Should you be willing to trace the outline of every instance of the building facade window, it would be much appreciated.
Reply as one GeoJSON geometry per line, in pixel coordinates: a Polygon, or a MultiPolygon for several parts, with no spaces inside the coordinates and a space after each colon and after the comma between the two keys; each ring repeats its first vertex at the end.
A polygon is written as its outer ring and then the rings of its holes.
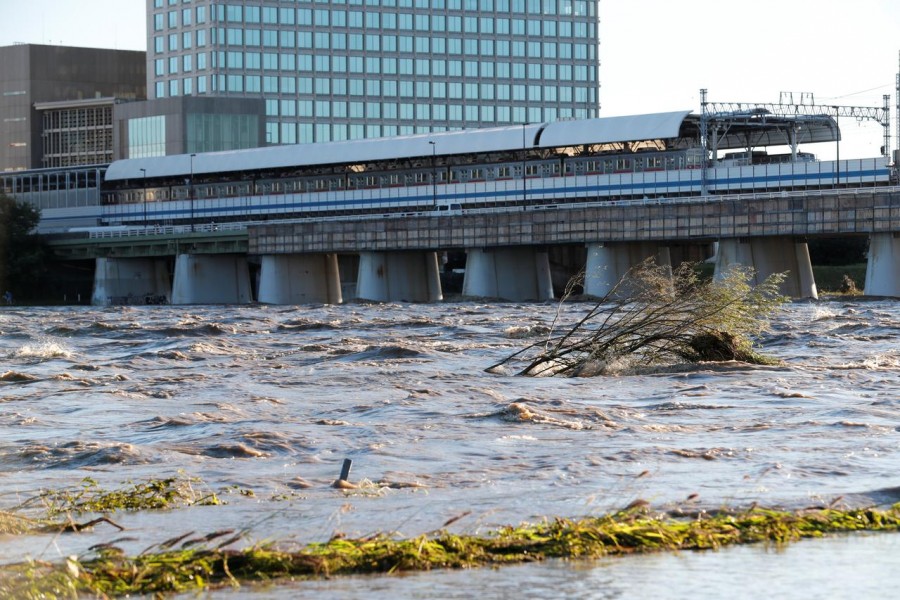
{"type": "Polygon", "coordinates": [[[268,143],[291,143],[360,138],[374,134],[449,130],[578,116],[597,117],[599,105],[597,81],[598,57],[597,0],[268,0],[264,2],[206,0],[176,1],[153,2],[148,11],[154,66],[149,88],[157,97],[211,93],[260,96],[277,100],[278,114],[270,116],[266,129],[268,143]]]}
{"type": "Polygon", "coordinates": [[[139,158],[159,156],[165,156],[166,126],[166,117],[162,115],[132,119],[128,121],[128,158],[139,158]]]}

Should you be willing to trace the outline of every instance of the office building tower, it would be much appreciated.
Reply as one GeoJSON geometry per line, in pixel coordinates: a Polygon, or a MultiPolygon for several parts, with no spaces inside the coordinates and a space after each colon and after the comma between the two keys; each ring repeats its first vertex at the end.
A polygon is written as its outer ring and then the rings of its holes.
{"type": "Polygon", "coordinates": [[[267,144],[322,142],[598,116],[598,0],[148,0],[148,96],[157,99],[185,96],[252,97],[265,99],[265,135],[267,144]]]}

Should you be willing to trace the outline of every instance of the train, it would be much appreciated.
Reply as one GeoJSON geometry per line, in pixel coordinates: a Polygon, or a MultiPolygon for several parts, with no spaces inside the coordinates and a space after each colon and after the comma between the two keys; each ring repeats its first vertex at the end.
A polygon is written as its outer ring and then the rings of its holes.
{"type": "Polygon", "coordinates": [[[895,178],[886,157],[819,162],[811,153],[769,154],[761,150],[734,152],[710,163],[696,138],[684,134],[688,113],[665,113],[617,124],[615,118],[416,135],[388,139],[352,141],[122,160],[112,163],[104,175],[98,227],[243,223],[301,219],[386,217],[416,213],[458,214],[481,209],[535,209],[568,204],[630,200],[669,201],[689,197],[891,185],[895,178]]]}

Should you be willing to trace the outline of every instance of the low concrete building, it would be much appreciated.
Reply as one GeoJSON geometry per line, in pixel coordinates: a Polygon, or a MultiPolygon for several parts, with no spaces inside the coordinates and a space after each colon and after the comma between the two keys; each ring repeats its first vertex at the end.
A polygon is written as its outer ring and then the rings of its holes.
{"type": "Polygon", "coordinates": [[[265,146],[265,101],[261,98],[235,98],[183,96],[142,102],[116,104],[114,112],[114,159],[149,157],[245,149],[265,146]]]}
{"type": "Polygon", "coordinates": [[[114,99],[121,101],[146,99],[146,52],[25,44],[0,48],[0,172],[94,163],[98,155],[95,145],[98,140],[106,140],[114,99]],[[57,120],[56,135],[45,138],[45,117],[57,120]],[[92,146],[91,151],[85,151],[85,141],[92,146]],[[66,102],[63,106],[48,103],[66,102]]]}

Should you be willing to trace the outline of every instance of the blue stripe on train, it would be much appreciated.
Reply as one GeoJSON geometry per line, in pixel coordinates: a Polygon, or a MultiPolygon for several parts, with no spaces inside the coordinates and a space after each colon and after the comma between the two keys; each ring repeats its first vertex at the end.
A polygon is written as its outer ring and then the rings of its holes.
{"type": "MultiPolygon", "coordinates": [[[[371,206],[384,205],[388,207],[399,202],[411,204],[410,209],[416,209],[415,202],[429,205],[436,200],[446,204],[468,200],[488,200],[524,196],[551,195],[563,197],[590,194],[618,195],[623,193],[667,190],[679,192],[695,190],[699,193],[700,182],[698,178],[678,181],[649,181],[596,185],[553,187],[521,189],[435,194],[430,193],[393,198],[378,197],[368,198],[355,198],[300,202],[255,204],[251,207],[237,206],[196,207],[192,212],[190,208],[171,210],[150,210],[146,216],[153,219],[182,217],[209,215],[230,216],[244,214],[250,215],[275,211],[279,213],[292,212],[301,209],[338,209],[349,206],[371,206]]],[[[774,184],[790,181],[804,181],[806,185],[830,185],[834,183],[836,175],[833,171],[819,173],[789,174],[711,179],[708,183],[710,190],[715,192],[728,191],[740,192],[742,187],[770,187],[774,184]],[[719,190],[723,186],[727,186],[727,190],[719,190]]],[[[889,169],[868,169],[856,171],[841,172],[841,180],[851,180],[863,178],[886,178],[889,174],[889,169]]],[[[142,207],[140,213],[105,213],[106,217],[130,217],[143,219],[142,207]]],[[[134,207],[143,206],[135,203],[134,207]]]]}

